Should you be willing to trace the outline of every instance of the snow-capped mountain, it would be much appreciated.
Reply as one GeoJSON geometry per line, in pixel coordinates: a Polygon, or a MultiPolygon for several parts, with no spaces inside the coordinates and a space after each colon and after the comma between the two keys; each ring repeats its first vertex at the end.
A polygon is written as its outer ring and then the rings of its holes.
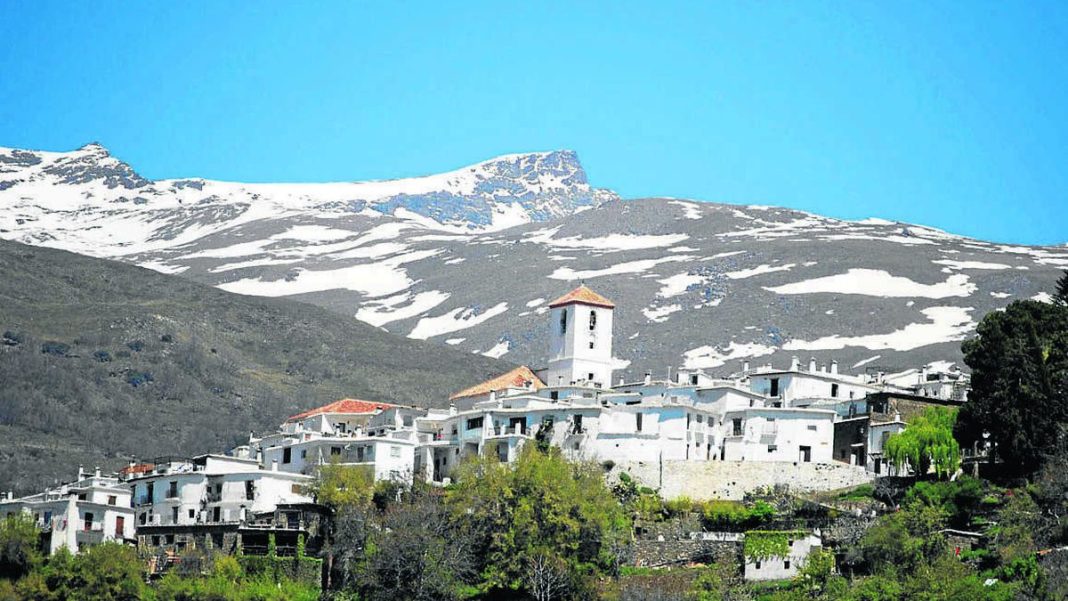
{"type": "Polygon", "coordinates": [[[96,256],[123,256],[168,248],[197,240],[205,235],[262,219],[297,215],[340,218],[357,214],[397,216],[440,229],[463,231],[490,231],[566,215],[616,197],[611,191],[591,188],[574,152],[564,151],[507,155],[443,174],[397,180],[344,183],[290,184],[246,184],[197,179],[148,181],[95,142],[72,152],[42,152],[0,148],[0,190],[3,194],[5,213],[0,228],[17,234],[21,241],[58,246],[96,256]]]}
{"type": "Polygon", "coordinates": [[[843,371],[873,369],[891,372],[929,362],[960,360],[959,341],[969,335],[982,315],[1019,298],[1046,299],[1060,271],[1068,266],[1068,248],[1006,245],[970,239],[925,227],[873,219],[853,223],[788,209],[663,199],[619,200],[615,193],[590,187],[575,154],[567,151],[502,157],[446,174],[385,182],[322,184],[239,184],[196,179],[148,181],[95,144],[67,154],[0,149],[0,237],[119,259],[246,294],[296,297],[408,337],[432,340],[516,362],[542,364],[546,350],[546,303],[583,281],[617,303],[615,353],[630,376],[680,365],[727,370],[743,360],[788,362],[793,354],[839,360],[843,371]]]}

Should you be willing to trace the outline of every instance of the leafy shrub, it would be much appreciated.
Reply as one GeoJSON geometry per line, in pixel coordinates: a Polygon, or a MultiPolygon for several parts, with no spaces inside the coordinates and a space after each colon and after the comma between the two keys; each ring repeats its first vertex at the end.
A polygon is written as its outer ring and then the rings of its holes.
{"type": "Polygon", "coordinates": [[[153,382],[153,375],[149,372],[130,372],[126,378],[126,382],[135,388],[153,382]]]}
{"type": "Polygon", "coordinates": [[[140,340],[135,340],[127,343],[126,346],[131,350],[135,352],[141,352],[145,347],[144,341],[140,340]]]}
{"type": "Polygon", "coordinates": [[[41,347],[41,353],[57,356],[67,356],[70,350],[70,345],[56,341],[45,341],[41,347]]]}
{"type": "Polygon", "coordinates": [[[99,350],[93,353],[94,359],[99,362],[109,362],[112,360],[111,356],[109,352],[105,350],[99,350]]]}
{"type": "Polygon", "coordinates": [[[160,336],[160,341],[164,343],[169,343],[173,342],[173,336],[170,334],[164,334],[160,336]]]}

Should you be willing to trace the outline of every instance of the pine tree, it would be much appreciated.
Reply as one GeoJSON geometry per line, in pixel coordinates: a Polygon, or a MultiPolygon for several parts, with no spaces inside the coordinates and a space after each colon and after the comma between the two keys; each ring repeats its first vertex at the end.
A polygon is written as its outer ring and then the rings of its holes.
{"type": "Polygon", "coordinates": [[[1068,306],[1068,269],[1066,269],[1056,285],[1056,290],[1054,296],[1054,301],[1063,306],[1068,306]]]}

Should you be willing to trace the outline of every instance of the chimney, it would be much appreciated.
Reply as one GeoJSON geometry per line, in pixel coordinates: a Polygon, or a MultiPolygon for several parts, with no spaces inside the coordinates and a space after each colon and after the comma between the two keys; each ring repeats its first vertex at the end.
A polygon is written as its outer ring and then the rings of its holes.
{"type": "Polygon", "coordinates": [[[99,478],[101,477],[101,468],[99,467],[95,467],[94,472],[94,477],[99,478]]]}
{"type": "Polygon", "coordinates": [[[84,471],[84,467],[83,465],[79,465],[77,475],[77,480],[80,480],[79,481],[83,479],[85,475],[84,471]]]}
{"type": "Polygon", "coordinates": [[[454,404],[450,404],[449,409],[449,415],[456,415],[457,411],[456,405],[454,404]]]}
{"type": "Polygon", "coordinates": [[[839,373],[838,370],[838,361],[836,360],[832,360],[830,366],[830,373],[836,375],[839,373]]]}
{"type": "Polygon", "coordinates": [[[791,357],[790,371],[800,371],[800,359],[796,356],[791,357]]]}
{"type": "Polygon", "coordinates": [[[919,375],[919,384],[922,385],[926,383],[929,372],[929,367],[925,365],[922,368],[919,375]]]}
{"type": "Polygon", "coordinates": [[[648,385],[652,383],[651,376],[651,372],[646,371],[644,375],[644,384],[648,385]]]}
{"type": "Polygon", "coordinates": [[[491,390],[489,393],[489,401],[493,402],[497,400],[496,390],[491,390]]]}
{"type": "Polygon", "coordinates": [[[825,364],[820,364],[819,368],[819,372],[822,373],[827,373],[827,365],[825,364]]]}
{"type": "Polygon", "coordinates": [[[744,360],[742,365],[742,369],[743,373],[748,373],[750,370],[750,364],[749,360],[744,360]]]}
{"type": "Polygon", "coordinates": [[[277,472],[278,470],[278,461],[279,460],[275,459],[271,461],[271,471],[273,472],[277,472]]]}
{"type": "Polygon", "coordinates": [[[815,373],[817,368],[816,359],[815,357],[811,357],[809,361],[808,370],[810,372],[815,373]]]}
{"type": "Polygon", "coordinates": [[[624,385],[625,381],[624,382],[624,377],[621,375],[619,379],[619,381],[618,385],[620,386],[624,385]]]}

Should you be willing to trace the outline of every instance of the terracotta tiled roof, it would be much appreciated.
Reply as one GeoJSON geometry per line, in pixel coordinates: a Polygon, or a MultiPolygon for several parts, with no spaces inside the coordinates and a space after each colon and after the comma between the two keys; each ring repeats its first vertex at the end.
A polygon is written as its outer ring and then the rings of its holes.
{"type": "Polygon", "coordinates": [[[396,407],[396,405],[388,403],[367,401],[356,399],[343,399],[331,403],[290,417],[287,421],[292,421],[302,419],[316,415],[328,413],[342,413],[351,414],[372,413],[379,409],[383,410],[396,407]]]}
{"type": "Polygon", "coordinates": [[[120,469],[119,474],[124,476],[134,474],[140,474],[149,472],[153,470],[155,466],[152,464],[143,463],[141,464],[136,464],[127,466],[120,469]]]}
{"type": "Polygon", "coordinates": [[[525,366],[520,366],[511,371],[461,391],[451,396],[449,400],[486,394],[491,391],[502,390],[508,388],[519,388],[525,386],[526,382],[531,382],[534,390],[544,388],[545,384],[535,375],[531,369],[525,366]]]}
{"type": "Polygon", "coordinates": [[[609,308],[614,308],[615,306],[613,302],[593,291],[584,284],[568,293],[549,304],[549,307],[556,307],[574,303],[578,303],[609,308]]]}

